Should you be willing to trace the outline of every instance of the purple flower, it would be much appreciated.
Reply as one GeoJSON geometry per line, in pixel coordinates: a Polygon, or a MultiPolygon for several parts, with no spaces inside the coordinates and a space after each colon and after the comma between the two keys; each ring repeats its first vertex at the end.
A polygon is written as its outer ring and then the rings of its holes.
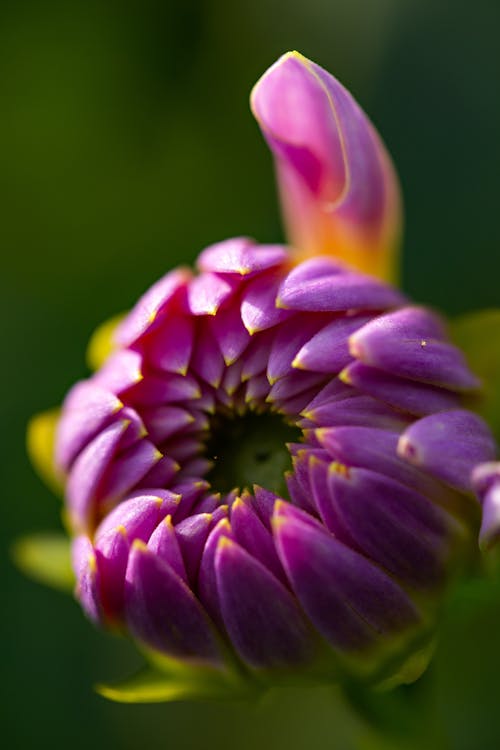
{"type": "Polygon", "coordinates": [[[423,632],[455,559],[466,552],[471,536],[469,474],[476,464],[494,459],[495,445],[484,423],[462,407],[463,395],[479,387],[459,351],[448,341],[440,318],[422,308],[409,306],[398,290],[325,257],[306,261],[290,269],[287,251],[279,246],[259,246],[246,239],[234,239],[206,249],[197,260],[197,274],[173,271],[149,290],[115,331],[116,349],[94,376],[72,388],[63,406],[56,443],[57,464],[66,476],[67,508],[75,535],[74,556],[80,602],[93,620],[127,629],[142,645],[172,657],[223,666],[228,646],[247,669],[260,670],[314,663],[327,647],[340,662],[357,664],[400,648],[423,632]]]}
{"type": "Polygon", "coordinates": [[[226,674],[235,671],[267,681],[301,667],[303,674],[330,680],[346,673],[378,680],[392,676],[403,681],[414,678],[426,663],[413,658],[429,643],[442,590],[475,550],[477,491],[484,506],[483,540],[499,532],[499,474],[493,437],[481,419],[465,409],[465,401],[481,387],[437,314],[409,302],[395,287],[331,256],[338,242],[338,256],[384,273],[383,247],[394,234],[397,194],[389,161],[372,126],[340,84],[316,65],[294,55],[281,58],[254,89],[253,105],[276,157],[287,208],[308,193],[294,255],[284,247],[235,238],[203,250],[194,270],[173,270],[150,288],[125,318],[93,346],[94,361],[103,345],[107,355],[96,373],[70,390],[58,421],[55,451],[58,473],[64,480],[78,598],[92,621],[128,632],[150,656],[226,674]],[[308,258],[316,222],[315,203],[335,204],[320,232],[329,234],[329,254],[308,258]]]}

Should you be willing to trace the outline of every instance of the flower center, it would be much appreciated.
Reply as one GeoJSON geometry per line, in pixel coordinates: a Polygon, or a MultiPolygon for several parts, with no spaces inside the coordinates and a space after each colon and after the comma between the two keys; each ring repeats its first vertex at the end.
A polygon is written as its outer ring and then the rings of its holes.
{"type": "Polygon", "coordinates": [[[256,414],[250,412],[243,416],[218,416],[214,418],[211,431],[211,436],[206,446],[206,456],[215,463],[207,477],[214,491],[226,493],[236,488],[240,490],[251,489],[255,483],[284,497],[288,497],[285,476],[285,472],[293,468],[287,443],[299,441],[302,430],[285,422],[281,416],[274,414],[256,414]]]}

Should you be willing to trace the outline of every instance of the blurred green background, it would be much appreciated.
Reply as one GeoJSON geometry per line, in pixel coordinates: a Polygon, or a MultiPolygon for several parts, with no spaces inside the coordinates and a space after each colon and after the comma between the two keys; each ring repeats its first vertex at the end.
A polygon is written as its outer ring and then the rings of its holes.
{"type": "MultiPolygon", "coordinates": [[[[59,505],[30,469],[24,450],[25,424],[32,413],[58,403],[72,382],[85,374],[84,351],[90,333],[101,320],[130,306],[140,292],[175,263],[192,261],[202,246],[234,234],[247,234],[265,242],[282,239],[270,158],[247,106],[251,85],[282,52],[296,48],[338,76],[351,90],[382,132],[400,173],[406,205],[406,232],[403,271],[404,286],[414,297],[453,314],[500,303],[500,101],[499,0],[255,0],[142,0],[128,3],[99,0],[1,0],[0,9],[0,168],[2,259],[0,302],[3,339],[1,462],[3,495],[2,546],[2,735],[6,747],[97,748],[237,748],[384,748],[329,690],[274,696],[260,704],[123,706],[106,702],[91,691],[95,680],[123,677],[138,663],[124,643],[94,631],[71,600],[23,578],[8,561],[8,545],[22,532],[59,527],[59,505]]],[[[498,585],[472,583],[459,591],[445,619],[435,666],[426,679],[433,701],[423,713],[435,712],[440,725],[436,747],[487,750],[500,748],[500,595],[498,585]]],[[[381,702],[390,724],[398,725],[399,710],[381,702]]],[[[404,729],[390,747],[405,748],[404,729]]]]}

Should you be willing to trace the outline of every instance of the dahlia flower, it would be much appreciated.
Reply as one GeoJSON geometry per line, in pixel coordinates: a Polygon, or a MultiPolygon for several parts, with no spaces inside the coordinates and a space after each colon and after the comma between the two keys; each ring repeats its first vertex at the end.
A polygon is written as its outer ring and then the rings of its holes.
{"type": "Polygon", "coordinates": [[[43,446],[64,489],[66,522],[71,536],[76,596],[91,621],[131,636],[153,666],[143,677],[123,688],[102,688],[104,694],[123,700],[150,700],[209,694],[228,694],[293,679],[331,682],[345,676],[382,685],[415,680],[427,663],[440,602],[449,583],[476,554],[480,501],[483,507],[481,542],[491,545],[500,530],[500,472],[494,439],[485,422],[468,408],[482,386],[449,336],[439,314],[414,304],[391,284],[400,225],[399,192],[390,158],[371,124],[347,91],[328,73],[294,52],[281,58],[257,83],[251,105],[274,156],[291,247],[258,244],[247,238],[230,239],[202,250],[194,269],[171,270],[151,287],[124,318],[98,332],[90,345],[95,374],[71,388],[54,423],[54,449],[48,436],[49,422],[44,417],[31,428],[35,459],[43,446]]]}

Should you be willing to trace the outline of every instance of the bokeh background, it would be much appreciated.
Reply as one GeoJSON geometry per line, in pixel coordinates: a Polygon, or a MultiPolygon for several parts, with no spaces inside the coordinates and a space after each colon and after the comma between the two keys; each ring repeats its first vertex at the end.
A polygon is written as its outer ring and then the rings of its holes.
{"type": "MultiPolygon", "coordinates": [[[[29,467],[24,448],[25,424],[32,413],[57,404],[73,380],[85,375],[84,350],[90,333],[101,320],[128,307],[148,285],[175,263],[192,261],[202,246],[234,234],[246,234],[264,241],[280,241],[282,234],[269,155],[248,109],[248,91],[262,72],[283,52],[294,47],[332,71],[350,88],[382,133],[399,169],[406,205],[403,287],[418,299],[453,314],[500,304],[500,51],[500,3],[496,0],[221,0],[2,0],[0,7],[0,316],[2,335],[1,399],[2,575],[1,639],[2,736],[8,748],[131,748],[211,749],[386,748],[390,740],[375,740],[365,724],[329,689],[271,696],[260,704],[123,706],[106,702],[91,691],[93,682],[127,675],[138,663],[126,644],[94,631],[71,600],[25,579],[9,561],[9,544],[22,532],[60,527],[60,506],[29,467]]],[[[415,700],[423,725],[435,716],[434,742],[438,748],[493,750],[500,747],[500,585],[472,581],[458,591],[444,618],[436,663],[423,683],[432,699],[415,700]]],[[[412,731],[403,722],[404,707],[382,701],[376,710],[393,731],[391,747],[403,748],[412,731]]]]}

